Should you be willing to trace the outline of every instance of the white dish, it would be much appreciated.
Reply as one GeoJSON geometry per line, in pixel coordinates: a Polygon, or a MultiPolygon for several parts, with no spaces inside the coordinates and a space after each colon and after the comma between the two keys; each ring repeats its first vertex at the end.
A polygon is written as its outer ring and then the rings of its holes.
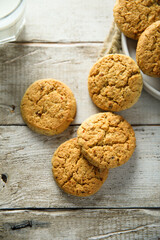
{"type": "MultiPolygon", "coordinates": [[[[144,89],[150,94],[154,97],[160,100],[160,79],[148,76],[141,72],[142,74],[144,86],[144,89]]],[[[137,41],[127,38],[122,32],[121,38],[122,40],[122,49],[124,53],[132,58],[136,61],[136,51],[137,41]]]]}

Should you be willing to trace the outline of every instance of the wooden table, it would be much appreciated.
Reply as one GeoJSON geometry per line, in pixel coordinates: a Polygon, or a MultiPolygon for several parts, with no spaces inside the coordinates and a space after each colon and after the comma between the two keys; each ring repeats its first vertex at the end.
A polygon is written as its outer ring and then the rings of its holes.
{"type": "Polygon", "coordinates": [[[79,198],[68,195],[61,191],[53,180],[51,168],[51,158],[56,148],[65,141],[75,136],[78,126],[89,116],[100,111],[92,102],[88,94],[87,85],[88,72],[97,59],[98,54],[102,47],[104,39],[108,32],[113,18],[112,13],[114,1],[104,0],[60,0],[56,1],[28,0],[27,5],[25,28],[17,41],[0,47],[0,143],[1,147],[0,162],[0,239],[10,240],[61,239],[91,239],[133,239],[147,239],[156,240],[160,239],[160,127],[160,102],[151,96],[147,92],[143,91],[139,101],[130,109],[120,113],[133,125],[137,140],[137,147],[131,159],[124,165],[118,168],[110,170],[109,177],[99,192],[88,198],[79,198]],[[66,131],[59,135],[52,137],[39,135],[31,131],[23,122],[20,113],[20,101],[27,87],[36,80],[44,78],[53,78],[61,80],[71,88],[75,95],[78,107],[75,121],[66,131]]]}

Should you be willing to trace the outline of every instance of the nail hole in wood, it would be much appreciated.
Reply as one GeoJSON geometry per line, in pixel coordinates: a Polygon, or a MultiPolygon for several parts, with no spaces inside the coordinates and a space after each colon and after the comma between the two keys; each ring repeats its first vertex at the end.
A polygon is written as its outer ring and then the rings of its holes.
{"type": "Polygon", "coordinates": [[[5,184],[6,182],[7,184],[7,175],[5,174],[1,174],[1,178],[5,184]]]}
{"type": "Polygon", "coordinates": [[[11,105],[11,109],[12,107],[11,112],[13,113],[16,107],[15,105],[11,105]]]}

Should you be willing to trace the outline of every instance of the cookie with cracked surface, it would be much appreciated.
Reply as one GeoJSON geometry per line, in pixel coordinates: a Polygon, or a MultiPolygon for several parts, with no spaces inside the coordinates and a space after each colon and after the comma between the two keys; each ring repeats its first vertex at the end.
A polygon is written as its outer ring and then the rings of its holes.
{"type": "Polygon", "coordinates": [[[101,168],[100,169],[117,167],[127,162],[132,155],[134,151],[136,144],[136,140],[134,131],[129,123],[122,117],[118,115],[114,114],[110,112],[100,113],[93,115],[83,122],[79,128],[77,132],[78,136],[78,143],[82,149],[82,153],[90,163],[97,167],[101,168]]]}
{"type": "Polygon", "coordinates": [[[153,77],[160,77],[160,21],[157,21],[151,25],[143,32],[138,41],[136,52],[136,57],[137,63],[142,71],[146,74],[153,77]]]}
{"type": "Polygon", "coordinates": [[[145,29],[154,22],[160,20],[160,0],[118,0],[115,5],[113,10],[114,16],[115,21],[120,30],[128,37],[137,40],[145,29]]]}
{"type": "Polygon", "coordinates": [[[107,111],[119,111],[124,110],[131,107],[137,102],[139,97],[140,97],[143,85],[142,77],[139,68],[132,58],[125,55],[119,54],[111,54],[105,56],[96,62],[91,69],[89,74],[88,81],[88,88],[90,96],[93,102],[100,108],[107,111]]]}
{"type": "Polygon", "coordinates": [[[51,79],[43,79],[35,82],[31,85],[29,87],[26,91],[22,99],[21,104],[21,111],[22,117],[25,123],[34,131],[38,133],[51,136],[52,135],[58,134],[64,131],[70,124],[73,120],[75,116],[76,112],[76,102],[73,94],[69,87],[63,83],[57,80],[51,79]]]}
{"type": "Polygon", "coordinates": [[[107,169],[103,170],[101,170],[88,162],[81,153],[81,151],[80,147],[77,142],[77,138],[73,138],[61,144],[55,152],[52,159],[52,163],[53,167],[52,169],[54,178],[61,189],[70,194],[73,195],[82,197],[89,196],[97,192],[100,188],[106,179],[108,175],[108,171],[107,169]]]}

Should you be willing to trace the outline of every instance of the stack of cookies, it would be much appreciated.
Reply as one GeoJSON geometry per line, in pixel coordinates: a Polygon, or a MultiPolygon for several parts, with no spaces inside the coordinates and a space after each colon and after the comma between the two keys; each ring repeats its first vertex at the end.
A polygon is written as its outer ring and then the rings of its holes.
{"type": "Polygon", "coordinates": [[[120,0],[116,2],[113,12],[114,12],[114,18],[117,25],[122,32],[128,37],[132,39],[138,40],[136,52],[136,57],[137,63],[141,70],[146,74],[153,77],[160,77],[160,0],[120,0]]]}
{"type": "Polygon", "coordinates": [[[60,188],[64,190],[67,193],[78,196],[89,196],[97,192],[100,188],[108,176],[108,172],[110,168],[114,168],[120,166],[129,160],[133,153],[136,145],[136,141],[134,132],[131,126],[125,119],[120,116],[110,112],[106,112],[104,113],[100,113],[93,115],[83,122],[78,129],[77,134],[77,138],[75,138],[65,142],[61,145],[58,148],[55,152],[52,159],[53,170],[53,174],[56,181],[60,188]]]}

